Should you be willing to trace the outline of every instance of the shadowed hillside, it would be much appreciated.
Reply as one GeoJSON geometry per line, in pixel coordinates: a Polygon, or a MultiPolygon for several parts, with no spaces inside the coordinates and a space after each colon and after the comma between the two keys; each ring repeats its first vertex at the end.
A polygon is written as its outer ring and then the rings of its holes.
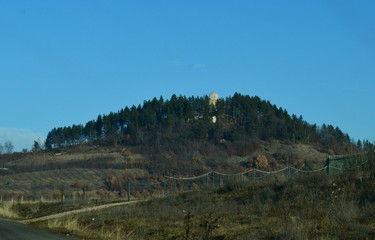
{"type": "Polygon", "coordinates": [[[246,96],[236,93],[231,97],[223,99],[214,94],[209,96],[197,97],[173,96],[167,100],[155,98],[138,106],[126,107],[117,112],[98,116],[96,120],[89,121],[84,125],[77,125],[54,128],[48,134],[45,144],[45,150],[35,146],[35,152],[7,154],[0,155],[1,178],[0,193],[5,196],[28,196],[34,198],[42,195],[57,196],[64,194],[71,197],[75,194],[86,195],[89,191],[94,197],[112,195],[126,197],[127,182],[131,179],[151,183],[161,182],[164,175],[197,176],[212,171],[238,173],[254,167],[266,171],[271,171],[290,166],[298,168],[307,163],[311,166],[318,162],[322,163],[329,156],[351,154],[359,151],[370,144],[358,146],[351,143],[349,136],[336,127],[329,125],[318,126],[305,122],[301,116],[289,115],[287,111],[257,97],[246,96]]]}

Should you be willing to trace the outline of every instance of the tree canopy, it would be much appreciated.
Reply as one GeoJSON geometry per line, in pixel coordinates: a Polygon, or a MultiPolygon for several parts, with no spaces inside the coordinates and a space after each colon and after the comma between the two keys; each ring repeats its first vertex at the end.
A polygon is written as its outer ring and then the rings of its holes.
{"type": "Polygon", "coordinates": [[[285,110],[255,96],[242,95],[236,92],[233,96],[224,99],[219,98],[214,106],[209,104],[209,96],[189,97],[172,95],[170,99],[166,100],[162,97],[146,101],[141,105],[123,108],[117,112],[100,115],[95,119],[83,124],[54,128],[48,133],[45,144],[46,149],[53,149],[85,143],[98,143],[102,145],[141,145],[157,147],[177,140],[196,141],[208,141],[216,143],[222,140],[233,142],[248,139],[289,141],[316,144],[338,152],[343,152],[347,146],[351,144],[349,136],[345,134],[337,127],[330,125],[319,126],[307,123],[302,116],[291,115],[285,110]],[[216,121],[211,121],[215,117],[216,121]]]}

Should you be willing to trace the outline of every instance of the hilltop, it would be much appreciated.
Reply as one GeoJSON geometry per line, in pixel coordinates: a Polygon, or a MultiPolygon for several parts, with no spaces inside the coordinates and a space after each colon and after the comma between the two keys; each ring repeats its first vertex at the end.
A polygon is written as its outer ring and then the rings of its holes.
{"type": "MultiPolygon", "coordinates": [[[[351,154],[357,150],[357,146],[352,143],[349,135],[344,133],[337,127],[324,124],[320,126],[306,122],[302,116],[290,115],[286,110],[256,96],[242,95],[238,93],[224,99],[218,97],[217,93],[213,93],[209,96],[197,97],[189,97],[172,95],[170,99],[165,100],[161,97],[146,101],[141,105],[124,108],[115,113],[99,115],[96,120],[91,120],[84,124],[60,127],[52,129],[48,134],[45,145],[46,149],[50,151],[57,151],[84,145],[89,146],[112,148],[120,147],[131,148],[136,152],[148,155],[151,159],[149,169],[158,172],[168,171],[178,166],[180,173],[185,174],[184,169],[195,168],[194,164],[198,161],[212,168],[208,162],[210,157],[218,161],[235,156],[246,157],[265,150],[267,145],[272,145],[276,142],[289,146],[306,145],[319,152],[331,155],[338,155],[351,154]]],[[[288,161],[292,163],[296,160],[292,153],[287,151],[279,153],[277,151],[266,157],[273,159],[275,163],[288,161]]]]}
{"type": "Polygon", "coordinates": [[[53,128],[48,134],[44,151],[37,147],[35,152],[0,155],[1,176],[0,194],[4,196],[26,196],[37,198],[43,195],[55,196],[81,194],[90,194],[94,197],[112,195],[126,195],[127,182],[132,179],[150,183],[159,183],[164,175],[192,176],[211,171],[216,171],[232,173],[241,172],[254,167],[268,171],[280,169],[286,166],[300,167],[307,162],[311,165],[324,161],[328,156],[351,154],[361,149],[352,143],[349,136],[336,127],[329,125],[319,126],[305,122],[301,116],[289,115],[287,111],[255,96],[251,97],[237,93],[223,100],[216,95],[198,97],[173,96],[167,100],[161,98],[144,101],[143,105],[128,107],[107,115],[98,115],[97,120],[90,120],[86,124],[53,128]]]}
{"type": "Polygon", "coordinates": [[[91,120],[84,124],[58,127],[53,129],[48,133],[45,145],[47,150],[59,149],[79,145],[83,143],[111,147],[119,145],[143,147],[150,151],[156,151],[160,149],[173,149],[180,144],[202,142],[210,144],[231,143],[236,153],[242,151],[250,151],[256,148],[259,140],[267,141],[276,140],[286,142],[310,144],[318,147],[323,151],[333,154],[344,154],[353,150],[349,135],[344,133],[337,127],[324,124],[320,126],[304,121],[302,116],[290,115],[286,110],[256,96],[253,97],[236,93],[232,96],[223,99],[214,94],[210,96],[196,97],[189,97],[172,95],[170,99],[166,100],[162,97],[146,101],[141,105],[124,108],[115,113],[99,115],[96,120],[91,120]],[[248,142],[247,146],[239,147],[234,145],[240,145],[248,142]]]}

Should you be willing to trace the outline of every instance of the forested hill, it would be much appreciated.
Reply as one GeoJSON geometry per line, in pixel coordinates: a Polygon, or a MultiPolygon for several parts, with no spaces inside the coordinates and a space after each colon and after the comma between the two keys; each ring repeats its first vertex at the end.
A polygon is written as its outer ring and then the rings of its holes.
{"type": "Polygon", "coordinates": [[[107,115],[99,115],[96,120],[92,120],[83,125],[77,125],[54,128],[48,134],[45,145],[47,149],[55,149],[85,143],[112,146],[110,145],[143,146],[156,149],[182,143],[186,144],[190,142],[204,142],[216,144],[222,142],[230,143],[253,142],[259,140],[276,140],[310,144],[319,147],[325,151],[332,151],[337,154],[343,154],[352,146],[348,135],[343,133],[339,128],[329,125],[319,126],[305,122],[301,116],[291,115],[285,110],[255,96],[243,95],[236,93],[230,97],[217,99],[216,104],[210,103],[210,96],[196,97],[189,97],[172,95],[170,99],[154,98],[138,106],[126,107],[117,112],[112,112],[107,115]]]}

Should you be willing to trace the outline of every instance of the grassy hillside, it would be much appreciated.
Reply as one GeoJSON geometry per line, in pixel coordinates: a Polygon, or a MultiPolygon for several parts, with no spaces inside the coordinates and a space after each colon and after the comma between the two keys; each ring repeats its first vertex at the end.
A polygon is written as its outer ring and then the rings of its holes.
{"type": "MultiPolygon", "coordinates": [[[[0,155],[0,164],[8,170],[0,170],[0,195],[3,199],[26,200],[44,199],[59,200],[64,196],[65,200],[82,197],[97,199],[104,198],[127,198],[128,184],[129,180],[147,184],[162,183],[164,175],[187,176],[199,175],[212,170],[230,173],[238,173],[253,168],[255,163],[260,170],[268,171],[280,169],[288,165],[300,168],[306,161],[312,164],[318,162],[325,161],[327,153],[322,153],[310,145],[298,144],[285,144],[276,141],[260,143],[256,150],[240,156],[231,154],[226,145],[222,144],[217,146],[206,145],[188,153],[186,151],[178,152],[168,151],[156,153],[143,153],[141,148],[130,147],[126,148],[119,147],[115,148],[100,148],[81,145],[80,147],[67,149],[62,152],[48,152],[5,155],[0,155]]],[[[142,194],[144,188],[132,189],[132,195],[142,194]]],[[[160,193],[161,185],[158,189],[152,190],[151,194],[156,190],[160,193]]]]}
{"type": "Polygon", "coordinates": [[[372,164],[367,163],[362,167],[335,174],[329,174],[325,171],[295,175],[288,178],[274,178],[256,182],[250,181],[233,181],[216,188],[207,187],[162,198],[152,199],[146,202],[70,216],[62,218],[40,222],[36,225],[84,238],[95,239],[375,239],[375,172],[372,164]]]}
{"type": "Polygon", "coordinates": [[[127,201],[130,195],[131,201],[148,199],[149,201],[127,206],[111,208],[34,223],[38,226],[87,239],[268,239],[371,239],[375,237],[375,155],[371,146],[360,154],[330,165],[332,169],[314,170],[323,168],[329,155],[316,147],[307,144],[275,141],[259,141],[255,150],[241,151],[241,155],[236,155],[225,142],[216,145],[202,144],[181,147],[181,149],[195,149],[195,151],[182,151],[182,153],[170,151],[153,152],[143,151],[142,147],[113,148],[82,145],[61,151],[4,155],[0,156],[1,163],[7,170],[2,170],[0,178],[1,199],[0,212],[2,216],[14,218],[33,218],[63,211],[101,204],[110,201],[127,201]],[[223,173],[233,173],[232,177],[211,174],[199,179],[194,177],[212,170],[223,173]],[[164,179],[164,175],[179,177],[193,177],[178,180],[164,179]],[[254,164],[259,171],[254,175],[254,164]],[[238,177],[236,173],[249,172],[238,177]],[[132,183],[130,193],[128,186],[128,182],[132,183]],[[294,170],[302,168],[308,172],[294,170]],[[286,171],[277,171],[285,167],[286,171]],[[14,201],[8,203],[11,197],[14,201]]]}

